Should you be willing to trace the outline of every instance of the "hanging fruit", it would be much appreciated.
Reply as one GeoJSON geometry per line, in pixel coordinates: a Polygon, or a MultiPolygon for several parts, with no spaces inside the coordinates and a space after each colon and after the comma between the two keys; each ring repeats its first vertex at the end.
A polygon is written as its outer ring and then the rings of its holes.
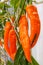
{"type": "Polygon", "coordinates": [[[31,47],[31,48],[34,47],[34,46],[36,43],[38,39],[40,32],[40,26],[41,28],[40,23],[39,16],[37,10],[37,8],[33,5],[28,5],[26,8],[27,16],[30,20],[30,25],[31,25],[30,29],[31,33],[30,31],[31,34],[30,35],[31,47]]]}
{"type": "Polygon", "coordinates": [[[31,61],[31,52],[30,45],[30,41],[28,33],[28,23],[25,15],[21,16],[21,17],[19,21],[19,28],[20,40],[22,47],[26,58],[30,63],[31,61]]]}
{"type": "MultiPolygon", "coordinates": [[[[11,28],[11,24],[8,20],[5,25],[4,36],[4,47],[7,53],[11,56],[10,51],[10,49],[8,43],[9,32],[11,28]]],[[[9,44],[10,44],[10,43],[9,42],[9,44]]]]}
{"type": "Polygon", "coordinates": [[[11,21],[7,21],[5,26],[4,37],[4,47],[6,51],[9,55],[12,60],[14,60],[14,56],[15,56],[17,50],[16,47],[16,34],[10,22],[11,21]]]}
{"type": "Polygon", "coordinates": [[[12,59],[13,61],[17,50],[16,45],[16,41],[17,37],[16,39],[16,34],[13,28],[9,31],[9,39],[10,43],[9,41],[10,45],[10,51],[12,59]]]}
{"type": "MultiPolygon", "coordinates": [[[[40,27],[41,27],[38,13],[37,8],[37,6],[36,8],[33,4],[32,6],[33,2],[40,4],[38,3],[42,3],[40,2],[39,2],[31,0],[18,0],[20,1],[16,0],[12,0],[8,1],[9,0],[3,0],[0,4],[0,21],[2,21],[2,24],[0,23],[1,24],[0,29],[1,30],[2,30],[0,35],[0,39],[1,38],[3,39],[4,36],[4,47],[4,48],[6,52],[10,57],[12,60],[10,61],[11,63],[10,65],[39,65],[33,57],[31,51],[31,50],[36,44],[39,37],[40,31],[40,27]],[[29,34],[28,30],[29,32],[29,28],[28,21],[29,21],[31,26],[30,27],[30,36],[29,34]],[[9,12],[9,8],[13,9],[11,13],[9,12]],[[1,35],[3,30],[4,30],[4,35],[1,35]],[[5,21],[8,19],[10,21],[5,21]],[[31,21],[28,20],[29,18],[30,20],[31,21]],[[14,62],[12,63],[11,61],[12,61],[14,62]],[[27,18],[26,16],[27,13],[27,18]],[[10,1],[10,5],[9,3],[10,1]]],[[[1,40],[0,41],[0,47],[2,45],[1,40]]],[[[9,65],[9,63],[8,61],[8,64],[5,65],[9,65]]],[[[9,61],[9,59],[7,60],[9,61]]],[[[6,64],[6,61],[5,62],[6,64]]]]}

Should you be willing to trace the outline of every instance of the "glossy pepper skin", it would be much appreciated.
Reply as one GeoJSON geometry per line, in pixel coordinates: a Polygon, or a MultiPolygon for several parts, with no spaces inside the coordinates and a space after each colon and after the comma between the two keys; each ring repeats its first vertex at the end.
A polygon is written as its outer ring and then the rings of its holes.
{"type": "Polygon", "coordinates": [[[9,21],[7,22],[6,22],[4,34],[4,47],[6,51],[12,60],[14,60],[15,55],[17,50],[16,45],[16,34],[14,30],[14,29],[9,21]]]}
{"type": "Polygon", "coordinates": [[[33,5],[28,5],[26,8],[27,16],[30,20],[31,27],[30,30],[31,31],[30,34],[31,32],[30,38],[31,44],[31,48],[34,47],[34,46],[36,43],[38,39],[40,32],[40,22],[38,13],[37,8],[33,5]]]}
{"type": "Polygon", "coordinates": [[[30,62],[31,62],[31,54],[30,45],[30,41],[28,33],[28,23],[25,15],[21,16],[21,17],[19,21],[19,29],[20,41],[25,55],[26,59],[30,62]]]}
{"type": "Polygon", "coordinates": [[[12,28],[9,33],[9,37],[10,45],[10,51],[12,60],[14,60],[15,55],[17,50],[16,46],[16,42],[17,38],[16,39],[16,34],[13,28],[12,28]]]}
{"type": "Polygon", "coordinates": [[[4,36],[4,47],[6,51],[9,55],[10,57],[11,55],[10,50],[10,46],[8,45],[10,45],[9,41],[8,37],[9,39],[9,32],[11,28],[11,24],[8,20],[5,25],[4,36]]]}

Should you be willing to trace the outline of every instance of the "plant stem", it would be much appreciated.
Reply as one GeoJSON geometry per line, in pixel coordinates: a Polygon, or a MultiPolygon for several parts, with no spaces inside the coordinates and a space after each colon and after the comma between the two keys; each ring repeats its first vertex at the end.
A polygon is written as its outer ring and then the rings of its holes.
{"type": "Polygon", "coordinates": [[[22,13],[25,3],[26,0],[24,0],[24,4],[23,2],[21,9],[20,7],[18,7],[18,11],[20,12],[16,13],[19,15],[16,16],[18,16],[16,20],[15,18],[16,28],[18,25],[18,23],[22,13]]]}
{"type": "MultiPolygon", "coordinates": [[[[15,28],[14,29],[16,33],[18,41],[19,44],[20,42],[19,35],[17,29],[17,25],[18,27],[19,20],[21,16],[25,3],[26,0],[24,0],[24,4],[23,2],[21,9],[19,6],[20,9],[19,12],[17,16],[18,16],[16,20],[15,18],[14,24],[15,28]]],[[[15,15],[16,15],[16,14],[15,13],[15,15]]]]}

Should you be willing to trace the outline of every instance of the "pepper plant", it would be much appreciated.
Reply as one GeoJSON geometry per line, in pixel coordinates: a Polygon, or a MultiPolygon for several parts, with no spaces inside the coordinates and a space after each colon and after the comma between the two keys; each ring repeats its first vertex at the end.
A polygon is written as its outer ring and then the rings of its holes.
{"type": "MultiPolygon", "coordinates": [[[[10,5],[6,3],[8,3],[8,1],[0,2],[0,39],[2,40],[3,39],[4,40],[4,29],[6,21],[7,20],[8,20],[12,23],[11,19],[9,18],[13,15],[15,19],[13,24],[11,25],[14,26],[14,29],[16,33],[17,37],[17,52],[15,56],[14,61],[10,60],[7,60],[6,65],[39,65],[39,63],[35,60],[33,56],[31,56],[32,62],[33,63],[28,62],[26,58],[25,57],[23,49],[20,43],[19,33],[17,27],[18,29],[19,22],[21,15],[22,15],[26,14],[26,10],[25,10],[27,5],[32,5],[33,3],[33,2],[37,4],[43,3],[43,0],[42,2],[38,2],[35,0],[11,0],[9,1],[10,5]],[[13,10],[12,12],[10,13],[8,10],[8,9],[12,8],[13,6],[13,10]],[[11,14],[13,11],[14,13],[14,15],[12,14],[11,16],[11,14]]],[[[3,42],[2,46],[3,48],[4,43],[4,42],[5,41],[0,41],[3,42]]],[[[1,63],[1,65],[2,65],[2,64],[1,63]]]]}

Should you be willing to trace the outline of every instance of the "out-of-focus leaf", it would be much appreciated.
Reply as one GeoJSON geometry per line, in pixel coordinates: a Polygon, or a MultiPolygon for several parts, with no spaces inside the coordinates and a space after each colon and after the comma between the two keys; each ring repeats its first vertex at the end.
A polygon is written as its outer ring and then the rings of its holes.
{"type": "Polygon", "coordinates": [[[8,60],[6,64],[7,65],[13,65],[13,63],[12,62],[8,60]]]}
{"type": "Polygon", "coordinates": [[[0,29],[4,28],[3,27],[1,19],[0,20],[0,29]]]}
{"type": "Polygon", "coordinates": [[[21,8],[22,8],[24,3],[26,0],[21,0],[20,7],[21,8]]]}
{"type": "Polygon", "coordinates": [[[20,4],[21,0],[11,0],[10,3],[15,9],[16,10],[20,4]]]}
{"type": "Polygon", "coordinates": [[[4,30],[2,30],[4,29],[0,30],[0,38],[4,38],[4,30]]]}
{"type": "Polygon", "coordinates": [[[0,9],[3,9],[5,5],[6,8],[10,8],[11,6],[3,2],[0,2],[0,9]]]}
{"type": "Polygon", "coordinates": [[[25,0],[11,0],[10,3],[15,9],[15,12],[19,6],[20,7],[22,8],[23,5],[25,0]]]}
{"type": "Polygon", "coordinates": [[[32,4],[32,0],[26,0],[27,2],[27,4],[32,4]]]}
{"type": "Polygon", "coordinates": [[[4,63],[0,58],[0,65],[4,65],[4,63]]]}
{"type": "Polygon", "coordinates": [[[23,9],[24,11],[25,0],[21,0],[20,4],[16,10],[15,13],[15,21],[16,23],[17,21],[16,26],[18,26],[18,22],[23,11],[24,14],[23,9]]]}
{"type": "Polygon", "coordinates": [[[0,16],[5,14],[6,12],[6,10],[2,10],[2,12],[0,12],[0,16]]]}
{"type": "Polygon", "coordinates": [[[5,27],[6,20],[7,19],[4,19],[3,24],[5,27]]]}
{"type": "Polygon", "coordinates": [[[4,5],[4,3],[0,2],[0,9],[2,9],[4,5]]]}
{"type": "Polygon", "coordinates": [[[6,9],[7,8],[10,8],[11,6],[7,4],[5,4],[6,9]]]}
{"type": "Polygon", "coordinates": [[[3,38],[4,36],[4,32],[2,22],[0,18],[0,38],[3,38]]]}
{"type": "Polygon", "coordinates": [[[18,7],[16,6],[19,5],[21,0],[10,0],[10,4],[14,7],[18,7]]]}

